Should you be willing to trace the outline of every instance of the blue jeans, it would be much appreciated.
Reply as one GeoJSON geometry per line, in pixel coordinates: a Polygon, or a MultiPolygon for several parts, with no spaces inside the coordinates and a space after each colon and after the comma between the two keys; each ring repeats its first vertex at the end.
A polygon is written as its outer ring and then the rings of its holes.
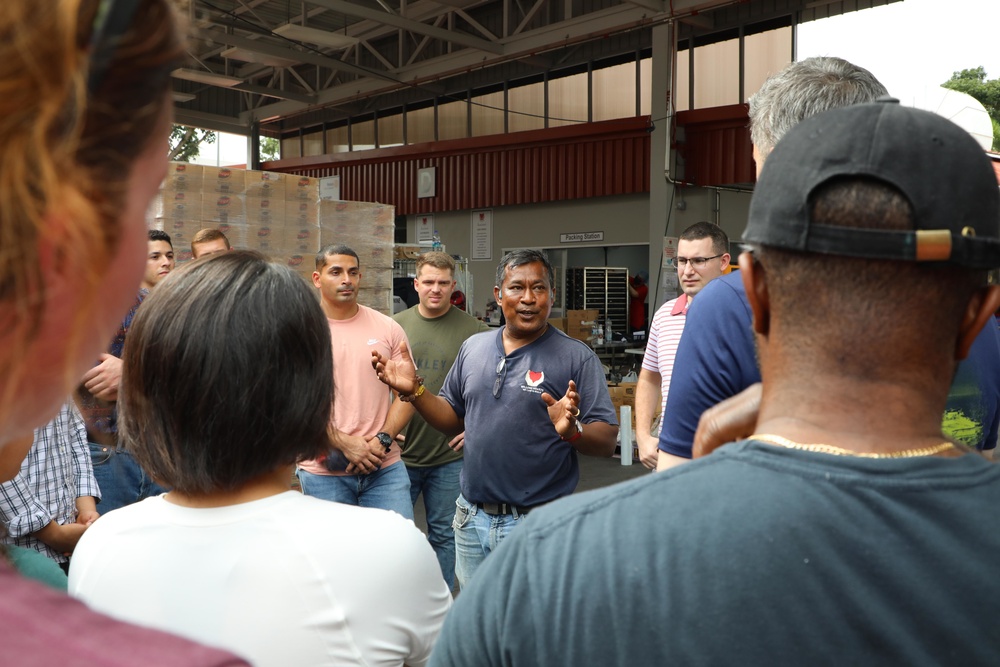
{"type": "Polygon", "coordinates": [[[467,501],[463,496],[459,494],[456,504],[453,526],[455,532],[456,554],[456,576],[460,588],[464,589],[486,557],[501,543],[518,524],[525,520],[527,515],[515,512],[509,515],[489,515],[467,501]]]}
{"type": "Polygon", "coordinates": [[[304,494],[322,499],[351,505],[391,510],[412,521],[414,517],[409,495],[409,479],[402,461],[398,462],[369,474],[336,476],[332,475],[318,475],[299,469],[297,475],[304,494]]]}
{"type": "Polygon", "coordinates": [[[453,588],[455,576],[455,538],[452,523],[457,499],[460,494],[460,475],[464,461],[460,459],[443,465],[424,467],[407,467],[410,483],[410,496],[413,505],[422,492],[427,521],[427,537],[436,554],[443,577],[449,588],[453,588]]]}
{"type": "Polygon", "coordinates": [[[101,492],[101,499],[96,509],[103,514],[150,497],[162,494],[169,491],[151,479],[136,461],[132,454],[122,449],[88,442],[95,477],[101,492]]]}

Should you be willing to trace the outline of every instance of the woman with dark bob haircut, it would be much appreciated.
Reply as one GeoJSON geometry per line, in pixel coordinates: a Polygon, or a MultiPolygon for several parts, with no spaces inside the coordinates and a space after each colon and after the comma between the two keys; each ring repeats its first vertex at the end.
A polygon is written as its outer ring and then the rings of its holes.
{"type": "Polygon", "coordinates": [[[108,513],[89,529],[75,551],[70,574],[70,592],[96,609],[125,620],[165,630],[233,651],[257,665],[425,665],[451,601],[432,550],[415,524],[390,511],[349,506],[305,496],[290,489],[294,462],[328,451],[327,429],[333,393],[331,342],[328,325],[313,292],[295,272],[250,251],[208,255],[175,271],[147,298],[133,322],[124,354],[120,425],[123,441],[150,475],[172,491],[108,513]]]}

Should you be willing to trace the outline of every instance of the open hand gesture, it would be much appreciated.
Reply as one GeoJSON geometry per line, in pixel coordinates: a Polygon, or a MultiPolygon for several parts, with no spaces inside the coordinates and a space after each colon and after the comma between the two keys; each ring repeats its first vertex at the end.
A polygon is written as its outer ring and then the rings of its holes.
{"type": "Polygon", "coordinates": [[[372,349],[372,365],[380,381],[403,396],[412,394],[418,389],[418,383],[416,376],[416,370],[412,362],[407,343],[404,341],[400,343],[400,351],[403,358],[401,361],[394,361],[385,357],[377,350],[372,349]]]}
{"type": "Polygon", "coordinates": [[[577,419],[580,413],[579,406],[580,397],[576,389],[575,381],[570,380],[566,392],[562,398],[557,400],[548,393],[543,393],[541,397],[548,407],[548,414],[556,430],[563,439],[568,439],[577,433],[577,419]]]}

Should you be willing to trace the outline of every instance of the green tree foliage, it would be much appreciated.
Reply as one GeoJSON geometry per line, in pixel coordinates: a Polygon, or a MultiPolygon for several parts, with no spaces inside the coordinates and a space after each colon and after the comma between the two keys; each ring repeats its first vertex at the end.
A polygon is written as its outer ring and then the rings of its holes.
{"type": "Polygon", "coordinates": [[[991,118],[993,125],[993,151],[1000,151],[1000,79],[986,80],[986,70],[981,66],[974,69],[968,69],[953,73],[952,77],[941,86],[968,94],[983,105],[991,118]]]}
{"type": "Polygon", "coordinates": [[[216,140],[216,132],[178,125],[174,125],[169,138],[169,161],[189,162],[199,156],[201,144],[213,144],[216,140]]]}
{"type": "Polygon", "coordinates": [[[272,161],[280,158],[280,147],[278,139],[270,137],[262,137],[260,139],[260,158],[262,162],[272,161]]]}

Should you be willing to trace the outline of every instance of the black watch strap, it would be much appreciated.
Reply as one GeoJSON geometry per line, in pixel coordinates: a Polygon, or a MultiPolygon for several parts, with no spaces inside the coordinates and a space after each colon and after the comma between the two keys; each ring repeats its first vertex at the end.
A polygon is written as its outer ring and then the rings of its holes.
{"type": "Polygon", "coordinates": [[[383,432],[378,432],[376,436],[380,443],[385,449],[387,454],[390,451],[394,438],[387,433],[383,432]]]}

